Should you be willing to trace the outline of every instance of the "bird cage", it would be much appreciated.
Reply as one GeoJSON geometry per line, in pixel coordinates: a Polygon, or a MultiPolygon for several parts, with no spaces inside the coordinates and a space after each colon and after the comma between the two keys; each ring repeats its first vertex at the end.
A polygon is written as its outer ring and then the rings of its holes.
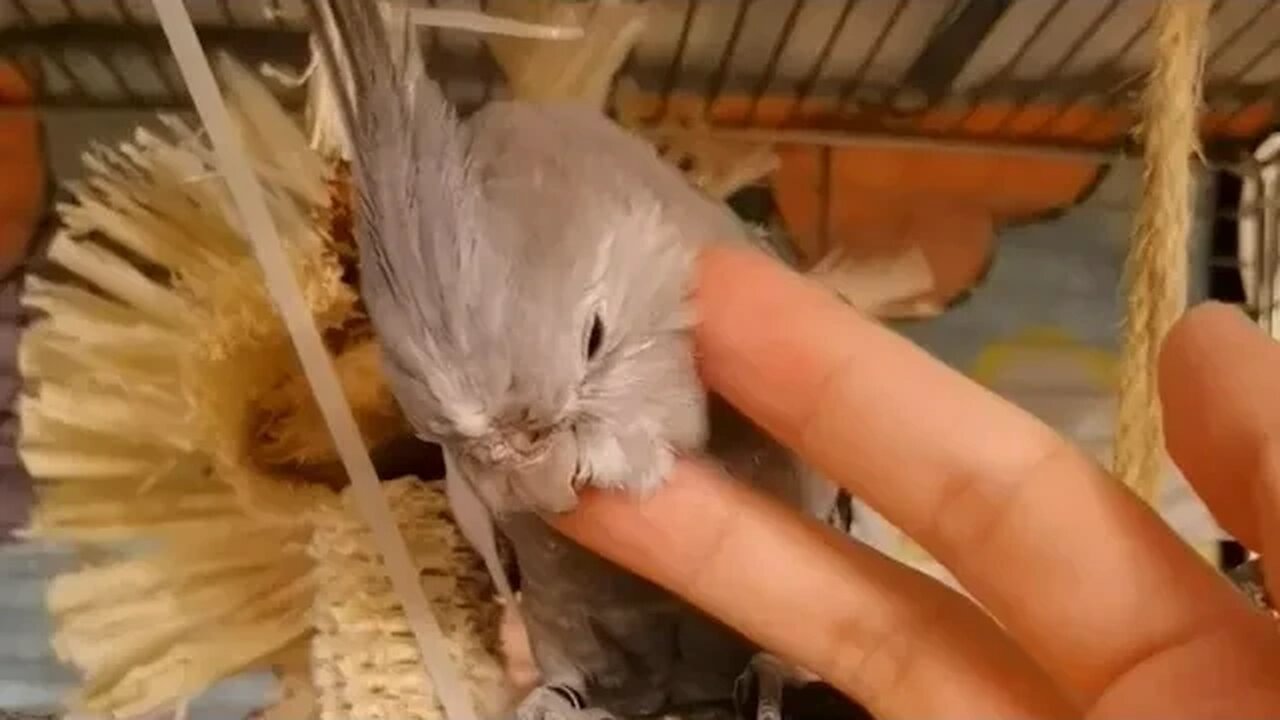
{"type": "MultiPolygon", "coordinates": [[[[893,320],[946,313],[988,270],[995,228],[1044,218],[1088,197],[1113,161],[1139,156],[1137,98],[1154,61],[1155,0],[421,0],[423,9],[478,11],[545,26],[580,28],[577,39],[506,38],[443,27],[423,27],[427,68],[464,115],[489,101],[570,99],[593,104],[645,138],[696,184],[760,226],[783,256],[859,303],[870,287],[925,263],[933,269],[932,286],[887,289],[877,313],[893,320]],[[894,255],[890,230],[915,221],[921,197],[951,213],[936,241],[915,256],[894,255]],[[855,229],[870,227],[871,248],[852,246],[855,229]]],[[[299,369],[285,363],[247,384],[272,390],[235,412],[266,415],[296,409],[302,431],[275,436],[276,471],[303,472],[309,484],[302,494],[270,487],[271,472],[257,473],[233,492],[208,481],[215,464],[165,469],[198,477],[203,510],[256,542],[243,568],[246,586],[261,592],[274,581],[287,589],[263,625],[232,597],[217,609],[253,651],[229,650],[195,624],[166,626],[168,641],[153,636],[148,668],[165,682],[130,675],[120,659],[91,651],[95,635],[74,633],[93,608],[92,580],[120,569],[97,545],[124,536],[92,524],[70,527],[44,517],[47,534],[73,542],[82,571],[61,569],[63,594],[51,601],[65,622],[58,653],[90,679],[88,710],[120,716],[166,709],[245,667],[270,671],[284,689],[270,717],[340,717],[353,713],[353,698],[378,696],[408,717],[441,717],[416,691],[387,700],[385,689],[420,671],[401,618],[342,616],[354,584],[379,582],[369,539],[342,493],[345,483],[299,369]],[[278,517],[304,504],[315,525],[263,524],[240,508],[246,486],[265,491],[252,500],[278,517]],[[164,651],[179,646],[210,665],[206,676],[169,676],[164,651]],[[391,651],[341,664],[389,623],[399,632],[391,651]],[[328,674],[308,677],[305,647],[318,628],[328,674]],[[324,604],[318,621],[307,620],[312,601],[324,604]]],[[[211,162],[186,144],[202,142],[186,85],[150,0],[0,0],[0,58],[22,78],[22,92],[0,92],[5,115],[37,112],[47,120],[134,111],[168,113],[187,120],[166,126],[182,141],[157,140],[155,135],[101,138],[111,153],[91,155],[91,178],[116,173],[142,155],[177,151],[195,168],[211,162]]],[[[1280,0],[1215,0],[1211,6],[1199,130],[1205,166],[1243,178],[1239,267],[1250,311],[1275,329],[1277,190],[1275,144],[1258,147],[1280,122],[1280,0]]],[[[311,128],[310,142],[342,145],[317,118],[314,22],[307,0],[183,0],[206,51],[224,51],[250,71],[235,84],[248,116],[274,121],[277,111],[311,128]]],[[[423,553],[421,571],[454,578],[448,589],[472,599],[485,571],[444,519],[442,497],[394,481],[388,487],[416,517],[399,517],[411,551],[423,553]]],[[[345,388],[383,476],[440,477],[441,464],[406,463],[395,444],[413,441],[381,386],[345,388]]],[[[332,213],[300,223],[334,240],[342,166],[318,152],[276,171],[316,170],[289,180],[332,213]]],[[[165,288],[165,271],[117,243],[93,256],[60,254],[46,270],[85,277],[85,263],[113,263],[165,288]]],[[[240,538],[224,536],[166,559],[165,571],[208,579],[240,538]]],[[[355,304],[346,289],[318,271],[309,289],[336,334],[350,340],[344,320],[355,304]]],[[[86,202],[62,189],[46,204],[47,236],[57,234],[65,218],[86,202]]],[[[496,625],[500,610],[485,598],[455,608],[467,623],[496,625]]],[[[377,375],[364,352],[337,357],[342,378],[377,375]]],[[[260,332],[274,343],[241,350],[249,358],[287,347],[288,334],[275,327],[260,332]]],[[[271,314],[265,293],[236,306],[243,317],[271,314]]],[[[489,656],[472,668],[476,685],[499,683],[489,656]]],[[[151,577],[147,592],[185,598],[165,577],[151,577]]],[[[160,435],[168,429],[154,421],[116,430],[160,435]]],[[[458,642],[478,658],[489,639],[469,637],[458,642]]],[[[14,458],[3,467],[10,488],[24,472],[14,458]]],[[[294,162],[272,156],[263,145],[254,157],[264,164],[294,162]]],[[[58,474],[47,455],[38,482],[58,474]]],[[[134,624],[164,625],[140,609],[134,624]]],[[[16,328],[18,313],[11,307],[0,318],[16,328]]],[[[389,589],[376,602],[395,606],[389,589]]],[[[14,661],[0,648],[0,669],[14,661]]],[[[16,309],[17,290],[2,296],[16,309]]]]}
{"type": "MultiPolygon", "coordinates": [[[[554,17],[612,33],[572,52],[591,59],[592,81],[606,89],[605,110],[653,138],[672,158],[727,194],[761,183],[781,164],[775,185],[834,184],[824,190],[776,197],[802,262],[818,264],[841,229],[840,211],[815,207],[844,185],[876,185],[850,166],[873,166],[881,176],[918,175],[912,149],[951,152],[947,166],[929,165],[936,179],[922,187],[948,193],[992,192],[990,179],[1053,175],[1056,185],[1043,197],[1011,195],[994,204],[998,223],[1040,217],[1089,193],[1099,167],[1134,150],[1135,98],[1152,53],[1151,26],[1156,0],[870,0],[753,2],[749,0],[645,0],[642,13],[617,12],[618,2],[423,2],[418,5],[448,9],[488,9],[529,19],[554,17]],[[781,159],[758,148],[783,147],[781,159]]],[[[18,59],[36,87],[36,102],[45,113],[108,109],[180,110],[190,102],[148,1],[136,0],[8,0],[0,9],[5,54],[18,59]]],[[[1218,0],[1212,6],[1201,125],[1205,156],[1215,165],[1239,169],[1250,163],[1253,147],[1276,124],[1275,89],[1280,73],[1280,50],[1270,28],[1280,15],[1275,3],[1261,0],[1218,0]]],[[[208,49],[229,51],[251,66],[260,67],[286,107],[300,110],[307,97],[294,81],[309,65],[307,7],[299,0],[244,2],[188,2],[208,49]]],[[[564,92],[543,68],[559,67],[553,53],[526,53],[528,42],[497,43],[474,33],[432,28],[426,47],[428,67],[463,112],[516,91],[532,98],[564,92]]],[[[976,269],[954,284],[972,283],[976,269]]],[[[948,287],[944,301],[962,293],[948,287]]]]}

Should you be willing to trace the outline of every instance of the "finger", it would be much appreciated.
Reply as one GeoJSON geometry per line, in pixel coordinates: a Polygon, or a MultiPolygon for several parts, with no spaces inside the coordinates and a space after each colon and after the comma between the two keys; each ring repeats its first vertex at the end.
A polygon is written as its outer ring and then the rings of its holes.
{"type": "Polygon", "coordinates": [[[765,496],[699,463],[680,461],[665,487],[643,502],[608,493],[589,493],[574,511],[556,520],[560,529],[580,543],[681,596],[764,647],[807,668],[862,703],[878,718],[965,717],[1065,717],[1069,708],[1043,674],[973,603],[933,580],[795,514],[765,496]]]}
{"type": "Polygon", "coordinates": [[[1235,308],[1211,302],[1191,310],[1169,333],[1162,349],[1159,367],[1159,389],[1163,408],[1166,439],[1171,456],[1223,528],[1251,549],[1263,554],[1264,571],[1273,597],[1280,597],[1280,503],[1280,363],[1280,347],[1235,308]]]}
{"type": "Polygon", "coordinates": [[[844,486],[929,550],[1053,674],[1083,701],[1092,700],[1136,663],[1182,639],[1215,629],[1224,617],[1250,616],[1233,589],[1165,526],[1154,513],[1091,460],[1034,418],[960,375],[885,328],[866,319],[807,282],[758,254],[718,248],[704,255],[698,289],[700,318],[698,344],[704,377],[712,387],[834,481],[844,486]]]}

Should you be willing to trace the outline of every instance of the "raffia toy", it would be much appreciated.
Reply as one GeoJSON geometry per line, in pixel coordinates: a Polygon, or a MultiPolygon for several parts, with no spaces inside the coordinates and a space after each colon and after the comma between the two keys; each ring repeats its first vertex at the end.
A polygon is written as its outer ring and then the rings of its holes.
{"type": "MultiPolygon", "coordinates": [[[[422,679],[423,670],[396,597],[379,564],[365,524],[349,507],[325,513],[318,517],[311,550],[317,562],[316,638],[313,643],[313,674],[323,720],[427,720],[441,716],[422,679]]],[[[473,598],[492,596],[489,580],[481,563],[452,524],[444,493],[409,478],[388,483],[388,493],[434,608],[453,644],[449,649],[455,663],[464,668],[483,717],[497,717],[511,699],[502,666],[495,659],[500,608],[494,603],[476,603],[473,598]]]]}
{"type": "MultiPolygon", "coordinates": [[[[367,714],[377,703],[369,679],[413,660],[397,654],[396,601],[376,580],[379,570],[333,478],[319,471],[333,453],[285,331],[276,316],[201,134],[169,118],[165,137],[142,130],[118,148],[96,147],[84,157],[88,178],[70,188],[73,199],[59,209],[65,228],[50,246],[51,272],[29,278],[23,302],[42,316],[23,336],[19,356],[30,393],[21,400],[20,454],[40,488],[28,536],[80,544],[106,560],[54,578],[48,593],[56,654],[83,677],[72,707],[124,718],[181,702],[245,668],[276,666],[291,674],[277,715],[349,717],[354,703],[361,717],[440,717],[419,679],[414,712],[392,711],[404,687],[385,686],[386,715],[367,714]],[[353,664],[335,653],[372,631],[385,638],[380,650],[353,664]],[[311,691],[306,646],[318,626],[323,637],[312,660],[322,684],[311,691]]],[[[315,321],[325,334],[367,443],[373,448],[405,427],[379,377],[368,330],[352,285],[340,163],[328,161],[252,74],[225,58],[220,67],[224,90],[265,184],[315,321]]],[[[420,567],[437,580],[427,586],[479,705],[491,708],[507,699],[495,648],[497,604],[448,518],[441,490],[404,479],[386,488],[413,518],[402,527],[420,567]]]]}

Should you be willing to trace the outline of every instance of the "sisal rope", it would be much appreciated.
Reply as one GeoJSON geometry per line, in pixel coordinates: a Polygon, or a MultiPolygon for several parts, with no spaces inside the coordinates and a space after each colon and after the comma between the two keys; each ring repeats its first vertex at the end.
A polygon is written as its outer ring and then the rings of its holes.
{"type": "Polygon", "coordinates": [[[1206,0],[1166,0],[1157,7],[1153,25],[1156,41],[1154,66],[1142,98],[1141,133],[1144,163],[1144,182],[1125,268],[1128,304],[1122,355],[1122,373],[1114,454],[1116,476],[1150,503],[1155,498],[1164,463],[1164,439],[1155,374],[1158,352],[1165,334],[1185,308],[1187,289],[1188,240],[1193,220],[1193,155],[1198,152],[1198,117],[1210,3],[1206,0]]]}

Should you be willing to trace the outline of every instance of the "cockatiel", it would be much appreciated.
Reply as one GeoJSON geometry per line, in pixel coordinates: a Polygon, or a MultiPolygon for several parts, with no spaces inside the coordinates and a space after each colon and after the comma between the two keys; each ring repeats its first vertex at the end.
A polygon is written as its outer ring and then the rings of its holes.
{"type": "Polygon", "coordinates": [[[380,343],[388,384],[417,433],[445,448],[451,481],[475,490],[514,550],[522,581],[522,611],[544,684],[517,708],[518,717],[543,718],[565,697],[595,713],[634,717],[727,698],[755,651],[744,639],[660,589],[563,538],[542,517],[574,508],[577,490],[589,486],[641,493],[659,487],[678,453],[709,453],[734,474],[806,512],[825,518],[837,492],[699,383],[692,344],[690,294],[696,253],[706,242],[752,242],[730,209],[698,192],[648,144],[589,107],[493,102],[462,121],[426,73],[411,25],[393,4],[389,23],[370,0],[315,0],[331,16],[352,71],[351,118],[362,294],[380,343]]]}

